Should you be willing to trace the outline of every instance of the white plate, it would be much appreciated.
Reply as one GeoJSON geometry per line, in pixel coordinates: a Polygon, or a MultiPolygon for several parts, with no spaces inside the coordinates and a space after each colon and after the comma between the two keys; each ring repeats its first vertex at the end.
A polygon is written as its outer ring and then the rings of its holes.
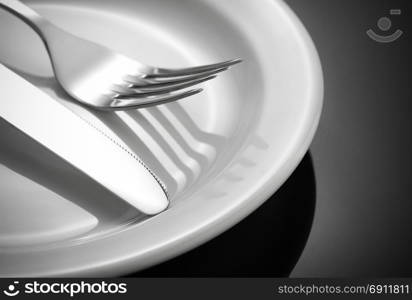
{"type": "Polygon", "coordinates": [[[316,51],[306,31],[296,17],[282,1],[266,0],[124,0],[120,1],[98,0],[80,0],[60,1],[35,0],[26,2],[54,22],[78,35],[109,46],[134,58],[150,64],[168,67],[181,67],[215,62],[240,57],[245,62],[206,84],[203,94],[172,104],[125,113],[110,114],[94,112],[73,104],[55,84],[48,58],[39,39],[27,26],[5,12],[0,11],[0,60],[75,111],[126,143],[166,182],[171,196],[171,207],[163,213],[151,218],[142,216],[90,180],[2,122],[0,126],[2,141],[0,152],[0,276],[99,276],[123,274],[141,269],[168,259],[199,245],[232,226],[258,207],[286,180],[306,152],[315,131],[321,111],[323,87],[321,69],[316,51]]]}

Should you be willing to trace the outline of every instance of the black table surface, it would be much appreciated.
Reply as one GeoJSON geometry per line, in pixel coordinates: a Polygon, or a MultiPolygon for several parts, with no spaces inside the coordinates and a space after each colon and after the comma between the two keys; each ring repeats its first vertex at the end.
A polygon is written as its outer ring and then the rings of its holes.
{"type": "Polygon", "coordinates": [[[303,277],[389,277],[412,276],[412,208],[411,188],[412,184],[412,90],[410,81],[411,71],[411,28],[412,6],[409,0],[286,0],[289,5],[301,19],[313,38],[322,61],[325,84],[324,108],[319,128],[309,151],[297,169],[280,190],[250,216],[228,231],[202,246],[167,262],[129,276],[160,277],[182,276],[221,277],[278,277],[282,276],[303,277]],[[392,43],[379,43],[365,35],[368,28],[385,37],[400,29],[404,34],[392,43]],[[378,19],[385,16],[392,21],[390,28],[385,31],[378,27],[378,19]],[[401,15],[390,15],[390,9],[401,9],[401,15]]]}

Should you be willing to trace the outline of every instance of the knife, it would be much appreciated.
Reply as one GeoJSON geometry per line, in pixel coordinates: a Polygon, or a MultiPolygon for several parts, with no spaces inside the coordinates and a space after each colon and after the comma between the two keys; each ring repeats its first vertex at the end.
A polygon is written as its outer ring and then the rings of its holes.
{"type": "Polygon", "coordinates": [[[1,86],[0,103],[0,117],[78,169],[140,211],[149,215],[158,214],[167,208],[169,203],[165,186],[159,179],[138,157],[119,141],[114,140],[48,95],[4,66],[0,64],[0,82],[1,86]]]}

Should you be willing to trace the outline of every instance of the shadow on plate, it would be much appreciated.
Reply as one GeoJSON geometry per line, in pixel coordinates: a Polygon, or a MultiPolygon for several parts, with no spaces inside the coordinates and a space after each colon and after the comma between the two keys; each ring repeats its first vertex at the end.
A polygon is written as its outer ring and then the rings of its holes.
{"type": "Polygon", "coordinates": [[[297,262],[304,248],[312,226],[316,199],[316,187],[314,169],[310,153],[307,153],[303,160],[291,176],[279,190],[259,208],[248,217],[232,228],[221,235],[201,246],[189,252],[171,260],[138,273],[130,274],[129,277],[284,277],[289,276],[297,262]]]}
{"type": "MultiPolygon", "coordinates": [[[[158,107],[122,112],[133,124],[140,128],[138,132],[128,124],[116,113],[98,111],[82,106],[77,108],[99,120],[112,131],[116,138],[121,140],[145,162],[165,183],[171,196],[184,189],[194,183],[199,184],[201,177],[205,175],[213,162],[213,157],[206,151],[199,151],[194,147],[201,145],[216,154],[227,142],[225,137],[205,132],[200,129],[182,106],[178,103],[167,104],[168,116],[158,107]],[[152,149],[151,145],[155,145],[157,150],[152,149]],[[158,127],[162,127],[164,131],[159,131],[158,127]],[[185,155],[178,154],[178,151],[185,153],[185,155]],[[174,119],[179,121],[178,127],[174,119]],[[187,139],[188,132],[191,140],[187,139]]],[[[0,118],[0,135],[1,139],[0,156],[0,163],[76,204],[95,216],[101,225],[114,220],[121,223],[140,222],[148,217],[137,212],[126,203],[84,174],[0,118]]],[[[45,90],[64,105],[73,106],[72,99],[60,86],[55,79],[33,75],[17,69],[12,66],[7,66],[12,70],[36,86],[45,90]]]]}
{"type": "MultiPolygon", "coordinates": [[[[83,113],[87,113],[100,121],[112,131],[116,138],[121,140],[145,162],[164,182],[168,188],[168,193],[172,196],[194,182],[199,180],[199,175],[204,175],[203,171],[208,169],[213,161],[209,154],[196,150],[193,144],[205,146],[217,153],[222,149],[227,141],[225,137],[202,131],[182,106],[177,102],[162,105],[167,108],[169,116],[157,107],[153,107],[122,112],[123,118],[117,113],[108,112],[95,110],[79,104],[83,113]],[[138,129],[130,127],[124,120],[124,115],[134,123],[138,129]],[[192,144],[184,134],[184,131],[188,132],[192,140],[192,144]],[[155,150],[148,145],[156,145],[155,150]],[[163,127],[163,132],[158,129],[163,127]],[[185,153],[182,157],[181,153],[185,153]]],[[[6,66],[39,88],[43,89],[64,104],[73,107],[73,100],[61,87],[55,79],[31,74],[10,66],[6,66]]]]}

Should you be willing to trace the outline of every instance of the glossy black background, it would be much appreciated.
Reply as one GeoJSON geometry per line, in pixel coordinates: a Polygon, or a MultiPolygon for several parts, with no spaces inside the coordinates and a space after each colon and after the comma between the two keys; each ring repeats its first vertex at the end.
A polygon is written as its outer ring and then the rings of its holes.
{"type": "Polygon", "coordinates": [[[346,0],[288,0],[286,1],[301,19],[312,36],[321,57],[325,80],[325,101],[323,115],[310,151],[296,171],[282,188],[258,210],[238,225],[212,241],[180,257],[132,276],[225,276],[238,276],[257,277],[261,276],[328,277],[389,277],[412,276],[412,152],[412,140],[411,35],[412,6],[409,0],[346,0]],[[375,23],[380,17],[388,16],[391,8],[402,9],[402,16],[391,16],[392,24],[391,33],[398,28],[404,31],[403,36],[395,42],[388,44],[377,43],[367,37],[366,30],[370,28],[381,34],[375,23]]]}

